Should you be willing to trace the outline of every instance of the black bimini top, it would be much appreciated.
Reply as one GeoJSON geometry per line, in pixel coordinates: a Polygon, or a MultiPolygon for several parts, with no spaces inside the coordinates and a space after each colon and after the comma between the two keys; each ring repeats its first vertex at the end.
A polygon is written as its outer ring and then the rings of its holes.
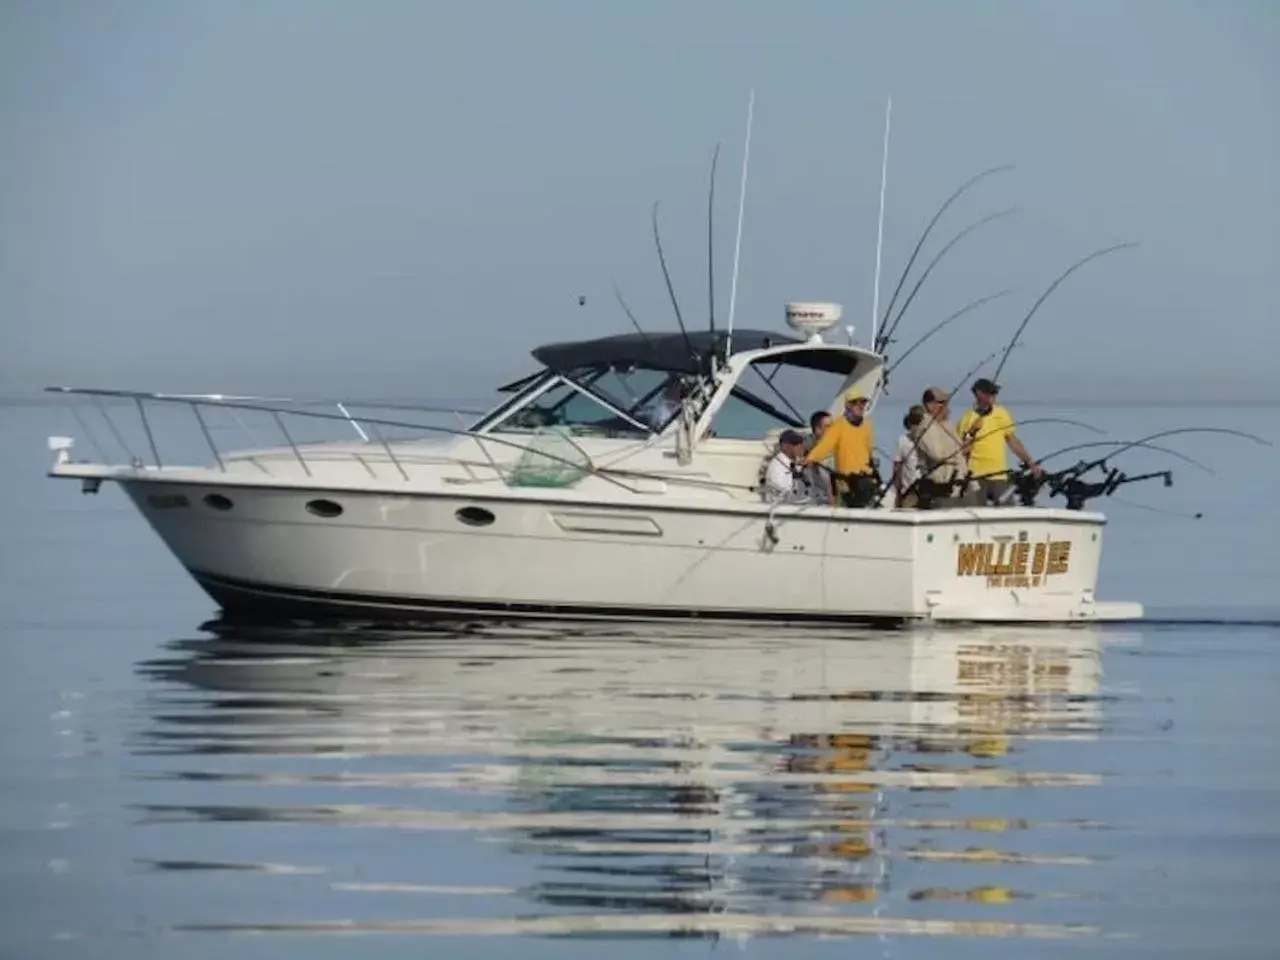
{"type": "MultiPolygon", "coordinates": [[[[691,331],[687,338],[681,332],[637,333],[623,334],[591,340],[566,342],[540,346],[531,353],[537,361],[557,373],[566,373],[584,368],[626,366],[697,375],[706,369],[708,356],[723,355],[727,331],[691,331]]],[[[818,350],[800,351],[785,358],[788,364],[833,372],[845,372],[854,365],[846,351],[818,350]]],[[[765,349],[771,347],[801,344],[805,341],[772,331],[752,330],[736,330],[733,335],[733,351],[765,349]]]]}

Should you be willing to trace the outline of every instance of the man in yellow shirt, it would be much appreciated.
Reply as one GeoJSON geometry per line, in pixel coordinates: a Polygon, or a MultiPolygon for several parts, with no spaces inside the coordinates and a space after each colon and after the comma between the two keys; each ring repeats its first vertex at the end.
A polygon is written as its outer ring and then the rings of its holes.
{"type": "Polygon", "coordinates": [[[968,445],[968,459],[970,476],[978,485],[982,503],[996,503],[1007,493],[1011,485],[1008,477],[1006,447],[1016,455],[1024,468],[1039,476],[1043,472],[1017,437],[1014,419],[1005,407],[996,402],[999,386],[987,378],[979,378],[971,387],[976,401],[974,407],[964,413],[958,425],[958,433],[968,445]]]}
{"type": "Polygon", "coordinates": [[[865,507],[873,500],[877,492],[872,457],[874,446],[874,433],[870,420],[866,417],[867,399],[856,387],[846,392],[844,416],[836,418],[827,428],[803,461],[805,466],[820,463],[834,454],[834,471],[837,475],[836,487],[841,504],[852,507],[865,507]]]}

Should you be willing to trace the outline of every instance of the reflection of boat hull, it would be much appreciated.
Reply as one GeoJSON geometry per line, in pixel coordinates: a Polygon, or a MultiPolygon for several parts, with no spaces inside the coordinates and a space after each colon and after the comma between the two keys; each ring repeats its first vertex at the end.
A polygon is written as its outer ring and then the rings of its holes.
{"type": "Polygon", "coordinates": [[[675,618],[892,622],[926,619],[1018,622],[1126,619],[1141,616],[1140,606],[1094,602],[1104,520],[1097,514],[1011,507],[947,513],[834,510],[830,507],[737,505],[714,510],[668,502],[582,504],[529,493],[464,497],[442,492],[396,496],[360,490],[308,490],[264,484],[204,487],[196,483],[130,479],[120,483],[168,546],[210,595],[229,613],[394,617],[455,616],[670,619],[675,618]],[[338,516],[316,515],[307,508],[319,496],[339,506],[338,516]],[[211,509],[204,496],[217,492],[224,509],[211,509]]]}
{"type": "MultiPolygon", "coordinates": [[[[439,847],[399,841],[409,830],[491,839],[522,862],[500,876],[537,876],[490,913],[529,916],[554,908],[560,922],[588,929],[599,920],[642,926],[757,916],[841,915],[901,910],[920,918],[916,899],[1009,898],[1039,889],[1034,864],[1067,862],[1042,848],[1093,824],[1034,816],[1055,806],[1043,792],[1096,787],[1102,778],[1071,763],[1084,755],[1047,741],[1091,739],[1102,729],[1101,645],[1116,635],[1096,627],[921,627],[892,633],[668,624],[621,629],[615,624],[488,624],[408,630],[346,623],[329,628],[237,625],[225,620],[209,625],[219,638],[180,641],[139,669],[155,684],[154,721],[138,738],[148,754],[178,756],[178,778],[195,777],[189,802],[175,801],[171,783],[145,814],[155,822],[251,823],[254,858],[282,861],[262,823],[297,825],[313,833],[284,843],[316,864],[328,828],[396,831],[391,843],[335,843],[343,875],[359,870],[363,888],[426,894],[489,881],[495,846],[487,843],[474,864],[458,867],[458,839],[439,847]],[[997,864],[1021,864],[1016,891],[1002,886],[997,864]],[[377,851],[371,864],[351,860],[355,848],[377,851]],[[968,863],[983,883],[958,884],[968,863]],[[381,860],[387,846],[403,852],[403,862],[381,860]]],[[[369,921],[344,902],[348,925],[369,921]]]]}
{"type": "Polygon", "coordinates": [[[193,655],[159,666],[164,676],[202,689],[279,695],[298,707],[315,697],[334,729],[353,734],[367,725],[382,727],[382,698],[406,696],[427,705],[437,690],[478,703],[538,702],[537,720],[516,710],[500,716],[514,725],[503,733],[517,741],[556,731],[559,735],[596,736],[605,717],[610,728],[661,732],[664,739],[682,729],[725,743],[755,739],[765,727],[779,738],[815,735],[827,730],[871,732],[888,728],[1016,734],[1044,727],[1090,734],[1100,708],[1102,631],[1093,627],[1059,627],[1031,632],[1010,627],[916,629],[895,635],[874,634],[836,639],[830,633],[763,629],[727,635],[712,629],[626,636],[610,630],[572,632],[550,624],[546,631],[490,629],[431,637],[407,633],[398,641],[394,632],[333,634],[267,629],[252,634],[228,623],[229,641],[190,644],[193,655]],[[685,698],[674,694],[694,690],[700,695],[685,698]]]}

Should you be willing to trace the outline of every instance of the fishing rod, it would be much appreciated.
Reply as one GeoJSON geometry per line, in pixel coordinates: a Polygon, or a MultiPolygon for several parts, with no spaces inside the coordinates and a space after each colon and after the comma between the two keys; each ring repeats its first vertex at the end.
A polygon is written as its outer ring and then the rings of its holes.
{"type": "Polygon", "coordinates": [[[931,328],[927,333],[916,341],[893,363],[886,370],[884,376],[886,381],[895,369],[920,346],[935,334],[955,320],[967,313],[993,300],[998,299],[1012,292],[1009,288],[997,293],[974,300],[931,328]]]}
{"type": "Polygon", "coordinates": [[[1048,483],[1051,498],[1062,492],[1067,501],[1066,507],[1070,510],[1081,510],[1089,499],[1112,495],[1116,489],[1125,484],[1153,479],[1162,479],[1165,488],[1173,486],[1172,470],[1157,471],[1136,475],[1128,475],[1114,467],[1109,469],[1102,480],[1091,483],[1080,479],[1080,475],[1064,471],[1065,475],[1055,475],[1048,483]]]}
{"type": "Polygon", "coordinates": [[[651,218],[655,243],[661,268],[674,311],[690,357],[696,360],[700,359],[694,349],[682,316],[674,290],[671,278],[666,264],[659,233],[657,215],[659,202],[655,201],[652,208],[651,218]]]}
{"type": "Polygon", "coordinates": [[[626,302],[616,281],[613,282],[613,291],[617,301],[637,331],[645,341],[647,346],[652,346],[652,342],[647,334],[641,327],[632,311],[626,302]]]}
{"type": "Polygon", "coordinates": [[[1138,246],[1137,242],[1126,242],[1095,251],[1077,261],[1053,281],[1031,308],[1018,327],[1005,353],[995,371],[992,380],[998,384],[1000,375],[1007,360],[1012,348],[1035,313],[1051,293],[1072,273],[1089,262],[1102,256],[1119,250],[1138,246]]]}
{"type": "MultiPolygon", "coordinates": [[[[1179,451],[1147,442],[1136,443],[1136,446],[1172,456],[1211,475],[1216,475],[1215,471],[1201,462],[1179,451]]],[[[1118,448],[1136,442],[1128,441],[1098,441],[1072,445],[1039,458],[1036,463],[1042,463],[1049,459],[1068,452],[1100,447],[1114,447],[1118,448]]]]}
{"type": "MultiPolygon", "coordinates": [[[[970,188],[983,179],[996,173],[1014,169],[1013,165],[1003,165],[984,170],[961,185],[938,209],[920,237],[908,261],[886,308],[882,320],[886,320],[891,313],[903,286],[923,246],[934,227],[951,204],[970,188]]],[[[882,333],[873,345],[873,351],[880,353],[886,340],[882,333]]]]}
{"type": "MultiPolygon", "coordinates": [[[[1195,433],[1206,433],[1228,435],[1250,440],[1265,446],[1272,446],[1271,442],[1254,434],[1228,428],[1198,427],[1188,427],[1162,431],[1131,441],[1121,441],[1118,449],[1106,457],[1093,461],[1091,467],[1105,464],[1107,460],[1135,447],[1151,447],[1151,441],[1172,436],[1195,433]]],[[[1055,451],[1040,458],[1037,463],[1071,452],[1086,448],[1090,445],[1072,445],[1055,451]]],[[[1168,451],[1179,457],[1185,456],[1174,451],[1168,451]]],[[[1202,463],[1197,465],[1203,467],[1202,463]]]]}
{"type": "Polygon", "coordinates": [[[1152,505],[1135,502],[1118,497],[1112,497],[1113,501],[1123,505],[1163,515],[1196,520],[1202,519],[1204,515],[1200,510],[1193,513],[1171,510],[1152,505]]]}
{"type": "MultiPolygon", "coordinates": [[[[1085,422],[1068,418],[1050,417],[1030,418],[1021,422],[1020,426],[1042,423],[1052,423],[1076,426],[1090,431],[1096,434],[1101,434],[1106,432],[1085,422]]],[[[950,452],[948,458],[963,449],[970,444],[993,434],[1007,431],[1007,427],[997,426],[975,435],[970,441],[963,441],[950,452]]],[[[953,487],[958,484],[966,484],[970,481],[984,479],[990,476],[999,476],[1007,471],[1001,470],[988,475],[954,477],[948,486],[953,487]]],[[[929,471],[923,471],[903,493],[904,498],[915,490],[920,483],[927,478],[929,471]]]]}
{"type": "MultiPolygon", "coordinates": [[[[1112,469],[1109,475],[1115,483],[1089,486],[1080,479],[1084,474],[1098,467],[1106,468],[1106,460],[1117,454],[1113,453],[1092,463],[1081,461],[1074,466],[1055,472],[1043,472],[1038,476],[1028,469],[1013,472],[1010,482],[1013,493],[1024,507],[1033,506],[1037,495],[1047,486],[1051,497],[1062,491],[1067,495],[1070,509],[1080,509],[1089,497],[1105,494],[1109,495],[1121,484],[1163,476],[1166,486],[1172,486],[1172,475],[1167,471],[1131,477],[1112,469]]],[[[1200,462],[1178,451],[1145,442],[1113,441],[1097,441],[1073,445],[1036,460],[1037,467],[1051,457],[1074,450],[1101,447],[1114,447],[1129,449],[1138,446],[1175,457],[1210,474],[1215,472],[1200,462]]],[[[978,481],[1006,475],[1007,471],[1001,469],[990,473],[970,476],[968,480],[978,481]]],[[[989,433],[1004,428],[994,428],[989,433]]],[[[1002,502],[1008,495],[1002,495],[1002,502]]]]}
{"type": "MultiPolygon", "coordinates": [[[[1096,434],[1101,434],[1105,432],[1093,425],[1085,422],[1068,418],[1050,417],[1028,419],[1021,424],[1026,425],[1041,423],[1052,423],[1076,426],[1096,434]]],[[[839,473],[825,464],[819,462],[812,464],[828,473],[834,478],[847,482],[855,475],[839,473]]],[[[915,490],[922,476],[913,482],[903,494],[904,497],[915,490]]],[[[986,434],[980,434],[976,439],[1006,429],[1002,427],[991,428],[986,434]]],[[[953,453],[964,448],[963,442],[953,453]]],[[[877,476],[879,484],[883,485],[884,481],[877,476]]],[[[914,445],[911,452],[916,449],[914,445]]]]}
{"type": "Polygon", "coordinates": [[[1179,428],[1173,430],[1161,431],[1136,440],[1107,443],[1078,444],[1058,450],[1039,459],[1037,465],[1053,457],[1077,450],[1091,447],[1115,445],[1118,449],[1094,460],[1082,460],[1073,466],[1034,478],[1026,470],[1015,475],[1013,483],[1021,503],[1029,506],[1040,489],[1048,487],[1052,497],[1062,492],[1068,499],[1068,509],[1081,509],[1086,500],[1101,495],[1111,495],[1119,485],[1154,478],[1162,478],[1166,487],[1173,485],[1171,471],[1160,471],[1134,476],[1128,475],[1109,465],[1109,461],[1122,453],[1140,447],[1158,450],[1185,460],[1210,473],[1214,472],[1198,462],[1178,452],[1155,446],[1150,441],[1165,437],[1190,433],[1211,433],[1235,436],[1251,440],[1270,447],[1270,442],[1253,434],[1227,428],[1179,428]],[[1083,476],[1096,469],[1106,470],[1106,478],[1095,483],[1084,482],[1083,476]]]}
{"type": "Polygon", "coordinates": [[[1010,215],[1018,210],[1015,206],[984,216],[968,226],[949,241],[933,258],[919,278],[893,321],[887,328],[880,339],[885,350],[893,341],[893,336],[907,310],[934,268],[940,261],[959,241],[985,224],[1010,215]]]}
{"type": "MultiPolygon", "coordinates": [[[[962,377],[954,388],[948,392],[948,396],[955,393],[963,383],[975,374],[1000,352],[998,349],[985,357],[962,377]]],[[[929,426],[938,420],[930,414],[929,423],[923,426],[907,455],[908,456],[917,451],[922,440],[929,426]]],[[[880,493],[872,507],[879,507],[888,491],[888,486],[882,486],[880,493]]]]}

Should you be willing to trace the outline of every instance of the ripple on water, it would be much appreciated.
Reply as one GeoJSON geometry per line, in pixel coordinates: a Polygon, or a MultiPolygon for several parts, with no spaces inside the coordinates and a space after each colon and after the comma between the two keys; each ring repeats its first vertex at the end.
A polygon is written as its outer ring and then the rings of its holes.
{"type": "Polygon", "coordinates": [[[849,634],[764,630],[473,627],[465,632],[237,628],[215,623],[209,637],[179,641],[138,667],[149,692],[129,738],[132,828],[138,837],[137,871],[166,878],[173,902],[158,904],[168,931],[458,935],[749,936],[796,934],[1062,938],[1106,934],[1089,907],[1101,897],[1092,882],[1106,861],[1108,822],[1085,815],[1106,774],[1091,764],[1090,748],[1105,732],[1101,650],[1126,636],[1091,628],[961,629],[849,634]]]}

